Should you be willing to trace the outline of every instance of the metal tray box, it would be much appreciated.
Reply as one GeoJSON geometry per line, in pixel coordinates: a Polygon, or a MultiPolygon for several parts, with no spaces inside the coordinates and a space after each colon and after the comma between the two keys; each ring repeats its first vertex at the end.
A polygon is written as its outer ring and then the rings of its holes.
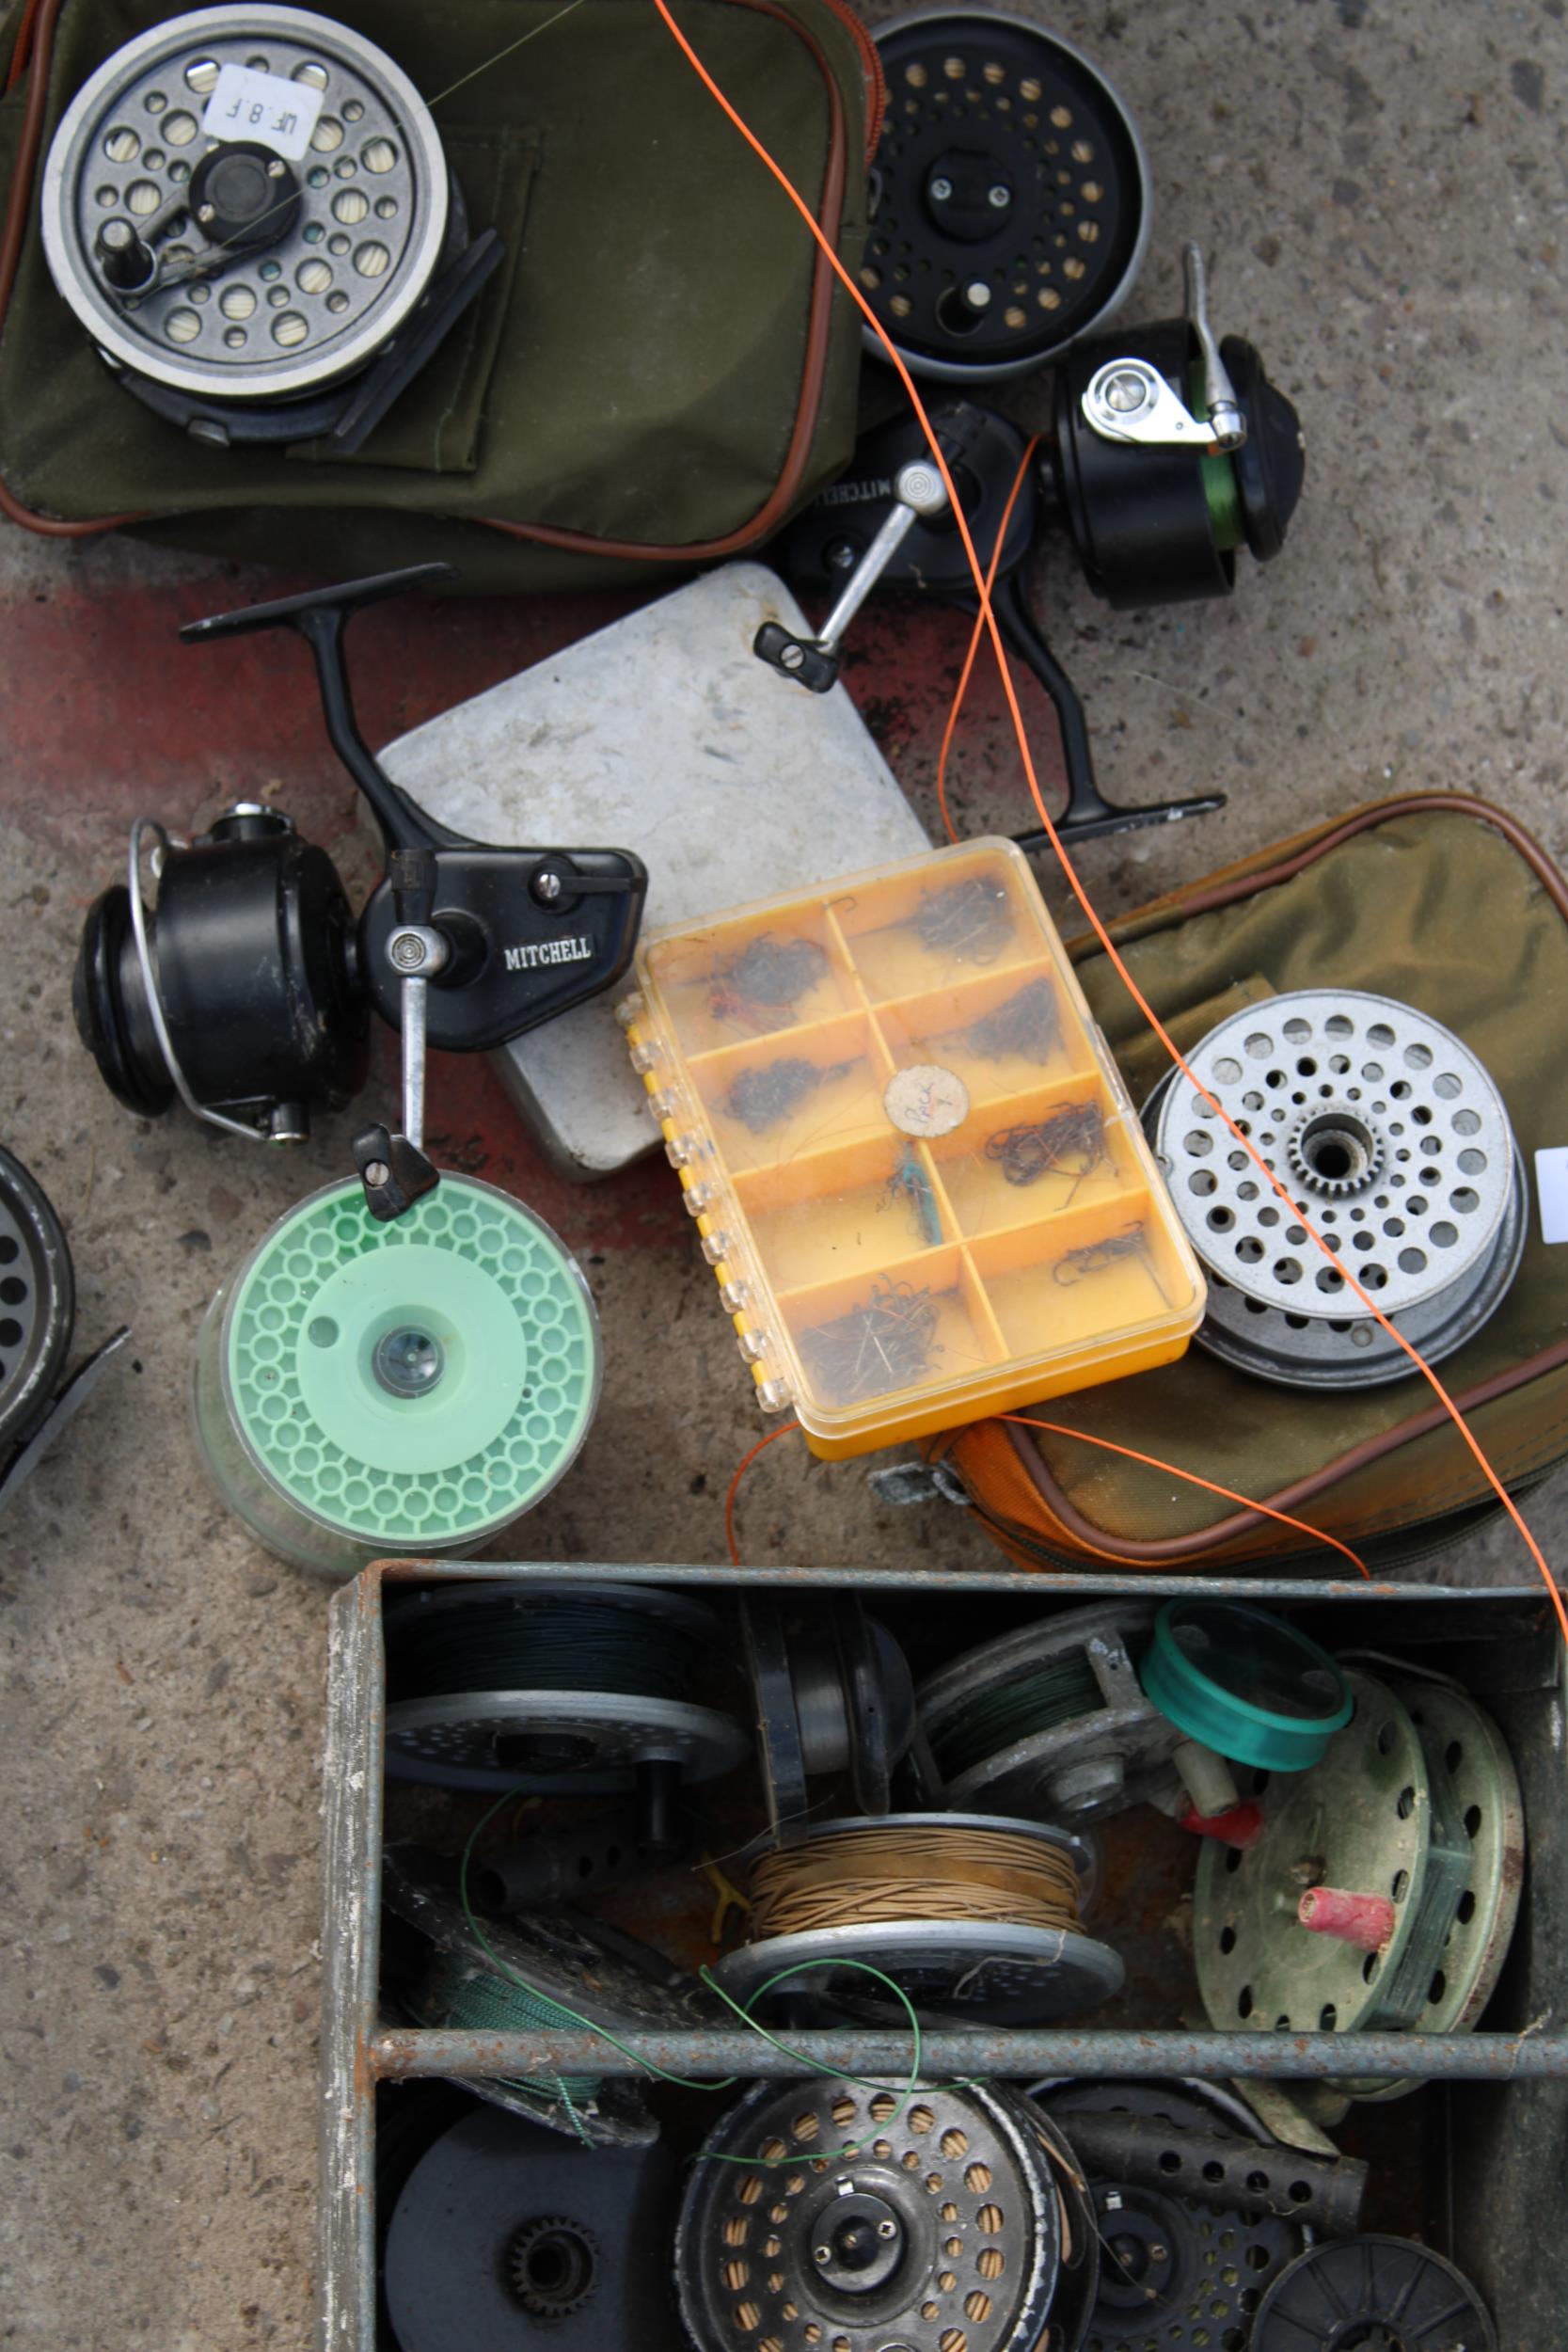
{"type": "MultiPolygon", "coordinates": [[[[1568,2336],[1568,2248],[1558,2205],[1568,2164],[1568,1817],[1565,1807],[1563,1652],[1540,1587],[1426,1587],[1228,1579],[1056,1576],[1006,1569],[919,1572],[594,1565],[404,1562],[372,1565],[333,1599],[325,1776],[325,1876],[318,2341],[322,2352],[378,2352],[374,2170],[377,2088],[417,2076],[636,2071],[589,2034],[461,2034],[385,2026],[378,2003],[385,1677],[384,1592],[458,1580],[528,1584],[570,1575],[722,1592],[754,1584],[858,1588],[872,1604],[937,1620],[948,1609],[963,1645],[1021,1619],[1036,1603],[1079,1604],[1120,1596],[1246,1597],[1284,1611],[1331,1645],[1398,1652],[1414,1643],[1462,1675],[1501,1725],[1520,1775],[1528,1836],[1528,1873],[1513,1947],[1481,2029],[1462,2035],[1192,2032],[1171,2026],[927,2033],[924,2064],[932,2074],[1303,2080],[1351,2074],[1424,2077],[1429,2089],[1378,2111],[1379,2163],[1425,2185],[1425,2234],[1473,2279],[1493,2310],[1501,2352],[1560,2352],[1568,2336]]],[[[737,2027],[629,2038],[661,2064],[698,2077],[804,2074],[807,2068],[737,2027]]],[[[793,2042],[821,2061],[896,2076],[909,2065],[906,2036],[858,2029],[792,2033],[793,2042]]]]}

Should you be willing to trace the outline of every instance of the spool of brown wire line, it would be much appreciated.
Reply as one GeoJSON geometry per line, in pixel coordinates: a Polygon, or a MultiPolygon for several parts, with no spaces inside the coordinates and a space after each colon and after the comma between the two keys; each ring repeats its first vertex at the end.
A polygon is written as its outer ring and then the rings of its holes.
{"type": "Polygon", "coordinates": [[[829,1821],[759,1853],[751,1865],[749,1941],[718,1963],[716,1978],[732,1997],[767,2006],[788,2000],[803,2022],[842,2017],[897,2026],[908,2015],[882,1978],[899,1987],[924,2021],[1021,2026],[1081,2012],[1114,1995],[1124,1979],[1120,1957],[1083,1931],[1081,1903],[1092,1851],[1074,1835],[1048,1825],[980,1814],[908,1813],[829,1821]]]}

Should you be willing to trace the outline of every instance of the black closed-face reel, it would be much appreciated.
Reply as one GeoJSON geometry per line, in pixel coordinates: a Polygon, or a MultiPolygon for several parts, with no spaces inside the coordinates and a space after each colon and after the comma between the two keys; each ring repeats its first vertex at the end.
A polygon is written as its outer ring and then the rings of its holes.
{"type": "MultiPolygon", "coordinates": [[[[1230,594],[1242,548],[1264,563],[1279,552],[1302,489],[1305,457],[1295,408],[1269,380],[1255,347],[1239,338],[1216,342],[1209,324],[1201,254],[1187,248],[1187,314],[1078,345],[1058,371],[1053,428],[1035,465],[1025,467],[1026,435],[1008,419],[966,400],[931,407],[928,413],[982,564],[1000,548],[990,602],[1004,640],[1053,699],[1061,728],[1069,796],[1055,833],[1067,842],[1216,811],[1224,797],[1214,794],[1125,808],[1099,790],[1082,702],[1036,620],[1023,584],[1024,564],[1048,524],[1065,525],[1090,584],[1120,610],[1230,594]]],[[[802,593],[830,588],[836,598],[816,637],[803,639],[770,622],[755,638],[757,656],[812,691],[826,692],[841,674],[847,629],[876,585],[925,592],[973,614],[979,609],[969,560],[944,485],[917,419],[878,426],[862,439],[852,469],[800,515],[778,542],[779,567],[802,593]]],[[[1038,828],[1015,836],[1027,849],[1046,844],[1038,828]]]]}
{"type": "Polygon", "coordinates": [[[178,1098],[196,1115],[250,1140],[298,1141],[308,1135],[312,1109],[341,1109],[364,1079],[369,1008],[404,1032],[404,1117],[401,1134],[369,1128],[355,1145],[372,1213],[392,1217],[436,1181],[422,1150],[425,1045],[458,1051],[490,1050],[615,982],[632,955],[648,878],[641,861],[626,850],[503,848],[478,843],[435,821],[384,774],[355,720],[341,642],[347,616],[365,605],[452,578],[452,566],[432,563],[197,622],[181,631],[185,642],[206,642],[279,626],[296,630],[312,647],[329,740],[372,808],[388,866],[356,924],[330,858],[300,839],[286,816],[254,803],[237,803],[198,841],[179,843],[144,818],[132,828],[129,880],[104,893],[88,912],[72,992],[78,1028],[110,1089],[130,1109],[155,1116],[178,1098]],[[139,851],[149,833],[158,841],[156,902],[144,904],[139,851]]]}
{"type": "Polygon", "coordinates": [[[884,24],[874,35],[887,82],[889,98],[874,169],[872,212],[862,281],[877,317],[913,373],[968,384],[1011,376],[1043,364],[1112,316],[1131,290],[1147,249],[1150,215],[1149,170],[1132,118],[1109,83],[1073,45],[1026,21],[985,9],[923,11],[884,24]]]}
{"type": "Polygon", "coordinates": [[[483,288],[504,256],[493,230],[472,237],[428,106],[394,61],[350,26],[299,8],[249,6],[209,8],[152,25],[117,50],[76,93],[61,120],[45,163],[41,214],[44,250],[55,283],[124,388],[206,444],[322,440],[332,456],[352,455],[483,288]]]}

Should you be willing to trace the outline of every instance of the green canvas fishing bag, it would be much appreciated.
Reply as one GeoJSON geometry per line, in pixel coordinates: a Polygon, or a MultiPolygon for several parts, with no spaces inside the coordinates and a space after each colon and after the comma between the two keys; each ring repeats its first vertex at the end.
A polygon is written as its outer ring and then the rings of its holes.
{"type": "MultiPolygon", "coordinates": [[[[466,588],[585,584],[721,559],[756,546],[847,464],[854,448],[859,317],[795,209],[704,87],[648,0],[337,0],[323,10],[384,48],[427,99],[474,231],[495,228],[506,247],[503,265],[352,460],[254,446],[203,447],[119,387],[50,279],[38,219],[42,165],[60,115],[90,73],[130,38],[179,11],[144,0],[17,0],[0,28],[0,509],[28,527],[88,532],[130,519],[166,542],[348,575],[439,556],[462,564],[466,588]]],[[[881,103],[880,72],[868,38],[841,0],[679,0],[679,23],[716,81],[780,161],[848,268],[858,266],[881,103]]]]}
{"type": "MultiPolygon", "coordinates": [[[[1341,986],[1405,1000],[1451,1028],[1480,1056],[1506,1103],[1528,1177],[1527,1234],[1519,1273],[1489,1322],[1435,1369],[1510,1491],[1523,1496],[1568,1454],[1568,1244],[1544,1241],[1533,1176],[1536,1149],[1568,1143],[1568,882],[1515,820],[1476,798],[1433,793],[1370,805],[1172,893],[1111,927],[1130,970],[1184,1053],[1241,1006],[1291,990],[1341,986]]],[[[1145,1453],[1339,1536],[1379,1571],[1454,1548],[1501,1508],[1444,1408],[1418,1373],[1379,1387],[1326,1391],[1291,1390],[1237,1371],[1195,1344],[1177,1363],[1041,1406],[1059,1436],[992,1419],[927,1442],[927,1457],[954,1470],[989,1533],[1022,1565],[1204,1571],[1264,1562],[1285,1573],[1346,1574],[1344,1557],[1257,1512],[1083,1441],[1079,1432],[1145,1453]]],[[[1070,946],[1079,977],[1136,1102],[1143,1102],[1169,1064],[1103,950],[1092,937],[1070,946]]]]}

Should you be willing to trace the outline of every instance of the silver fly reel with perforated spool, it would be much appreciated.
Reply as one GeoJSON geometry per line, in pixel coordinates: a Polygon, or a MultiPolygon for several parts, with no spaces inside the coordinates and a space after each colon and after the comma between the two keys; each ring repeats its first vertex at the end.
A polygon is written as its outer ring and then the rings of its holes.
{"type": "Polygon", "coordinates": [[[1229,1016],[1188,1056],[1193,1073],[1252,1144],[1291,1198],[1285,1202],[1181,1073],[1172,1072],[1150,1098],[1142,1115],[1184,1227],[1210,1278],[1208,1311],[1198,1343],[1237,1368],[1290,1386],[1338,1388],[1373,1386],[1410,1375],[1411,1360],[1317,1248],[1301,1218],[1308,1220],[1399,1332],[1431,1362],[1449,1355],[1482,1327],[1511,1285],[1524,1244],[1527,1210],[1524,1172],[1504,1104],[1485,1069],[1463,1042],[1429,1016],[1384,995],[1329,989],[1291,993],[1229,1016]]]}
{"type": "Polygon", "coordinates": [[[1131,1648],[1141,1648],[1157,1613],[1151,1604],[1133,1602],[1077,1609],[1021,1628],[963,1655],[922,1682],[916,1695],[919,1724],[951,1804],[1076,1821],[1178,1794],[1174,1756],[1183,1735],[1143,1693],[1131,1648]]]}
{"type": "Polygon", "coordinates": [[[44,167],[41,220],[45,253],[55,283],[110,366],[143,401],[208,442],[333,437],[339,453],[351,453],[501,259],[491,231],[471,244],[430,110],[401,68],[360,34],[325,16],[282,7],[201,9],[150,27],[112,55],[77,92],[61,119],[44,167]]]}
{"type": "MultiPolygon", "coordinates": [[[[1287,1777],[1253,1776],[1262,1799],[1263,1833],[1248,1850],[1206,1846],[1197,1865],[1193,1930],[1196,1976],[1206,2010],[1216,2029],[1462,2031],[1476,2023],[1500,1972],[1517,1911],[1526,1852],[1517,1777],[1497,1727],[1468,1696],[1434,1681],[1385,1682],[1352,1670],[1354,1715],[1313,1770],[1287,1777]]],[[[1415,2085],[1341,2083],[1346,2096],[1390,2096],[1415,2085]]]]}
{"type": "Polygon", "coordinates": [[[920,2086],[910,2097],[847,2080],[755,2085],[727,2114],[696,2155],[676,2232],[674,2264],[681,2315],[698,2352],[807,2345],[838,2352],[911,2352],[941,2344],[955,2352],[1036,2352],[1045,2342],[1061,2273],[1062,2233],[1053,2157],[1019,2094],[996,2086],[920,2086]]]}

